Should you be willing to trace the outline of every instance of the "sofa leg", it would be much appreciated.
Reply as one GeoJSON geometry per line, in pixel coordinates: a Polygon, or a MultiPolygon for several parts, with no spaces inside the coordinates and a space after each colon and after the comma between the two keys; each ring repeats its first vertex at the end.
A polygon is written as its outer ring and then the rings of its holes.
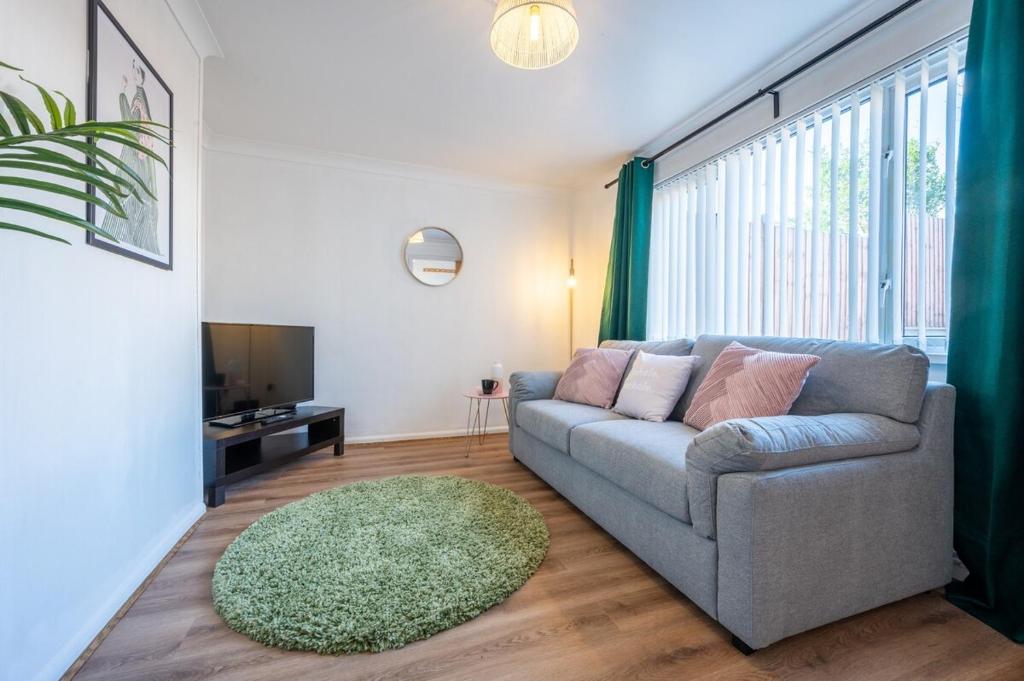
{"type": "Polygon", "coordinates": [[[733,635],[731,641],[733,647],[746,656],[748,656],[756,652],[756,650],[752,648],[735,635],[733,635]]]}

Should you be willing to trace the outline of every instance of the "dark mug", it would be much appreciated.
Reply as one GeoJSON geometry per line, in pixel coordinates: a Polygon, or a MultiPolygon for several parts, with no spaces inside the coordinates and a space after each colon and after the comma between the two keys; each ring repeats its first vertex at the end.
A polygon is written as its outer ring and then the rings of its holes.
{"type": "Polygon", "coordinates": [[[498,381],[491,379],[482,379],[481,382],[482,389],[482,393],[486,395],[490,395],[494,393],[499,384],[498,381]]]}

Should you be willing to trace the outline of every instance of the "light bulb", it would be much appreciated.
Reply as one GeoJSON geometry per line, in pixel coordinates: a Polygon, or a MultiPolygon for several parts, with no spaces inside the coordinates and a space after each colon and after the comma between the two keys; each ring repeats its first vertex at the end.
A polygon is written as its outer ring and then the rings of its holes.
{"type": "Polygon", "coordinates": [[[531,42],[537,42],[540,38],[540,14],[541,10],[539,5],[532,5],[529,10],[530,22],[530,38],[531,42]]]}
{"type": "Polygon", "coordinates": [[[577,283],[576,276],[570,275],[566,281],[566,286],[571,289],[576,287],[577,283]]]}

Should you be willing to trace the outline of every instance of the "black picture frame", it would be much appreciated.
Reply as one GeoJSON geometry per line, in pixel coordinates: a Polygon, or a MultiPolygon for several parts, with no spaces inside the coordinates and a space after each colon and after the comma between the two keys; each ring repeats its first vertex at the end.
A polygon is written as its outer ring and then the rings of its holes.
{"type": "MultiPolygon", "coordinates": [[[[88,51],[87,116],[89,120],[97,120],[99,75],[98,70],[99,55],[98,36],[98,24],[101,12],[117,31],[147,70],[146,79],[153,78],[166,93],[168,104],[167,136],[171,140],[166,152],[167,170],[166,199],[158,192],[158,200],[167,200],[167,257],[165,261],[122,246],[90,232],[86,232],[86,242],[91,245],[169,271],[173,269],[173,201],[174,99],[172,91],[140,49],[101,0],[86,0],[88,4],[87,41],[88,51]]],[[[96,225],[96,207],[90,203],[86,203],[86,219],[96,225]]],[[[95,194],[95,187],[89,185],[86,190],[91,194],[95,194]]],[[[92,159],[88,159],[89,164],[93,163],[92,159]]]]}

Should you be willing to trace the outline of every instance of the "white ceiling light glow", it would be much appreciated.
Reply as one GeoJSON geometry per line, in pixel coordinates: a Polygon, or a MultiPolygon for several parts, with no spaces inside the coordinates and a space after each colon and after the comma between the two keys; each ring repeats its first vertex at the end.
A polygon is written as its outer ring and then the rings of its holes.
{"type": "Polygon", "coordinates": [[[501,60],[517,68],[536,70],[550,67],[566,59],[574,51],[579,39],[579,32],[572,0],[499,0],[492,24],[490,38],[492,49],[501,60]]]}

